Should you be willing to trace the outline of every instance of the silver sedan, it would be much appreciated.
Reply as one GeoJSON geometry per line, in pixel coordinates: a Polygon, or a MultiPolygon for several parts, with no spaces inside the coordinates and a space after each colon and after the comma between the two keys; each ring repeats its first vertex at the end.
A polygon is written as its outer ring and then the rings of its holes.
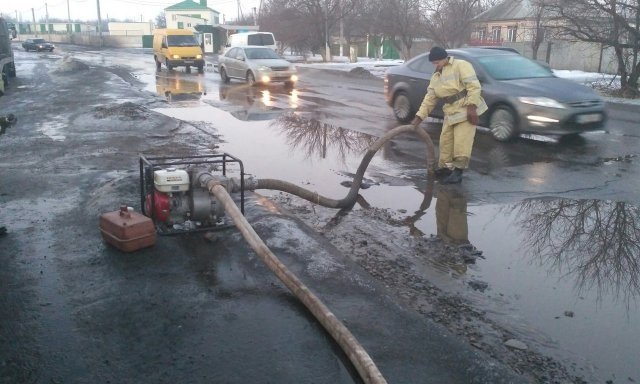
{"type": "Polygon", "coordinates": [[[219,59],[219,71],[221,78],[224,83],[228,83],[232,78],[246,81],[249,85],[264,84],[268,84],[274,82],[283,82],[286,87],[292,87],[298,79],[297,72],[294,65],[280,56],[270,48],[259,46],[245,46],[241,47],[231,47],[219,59]]]}

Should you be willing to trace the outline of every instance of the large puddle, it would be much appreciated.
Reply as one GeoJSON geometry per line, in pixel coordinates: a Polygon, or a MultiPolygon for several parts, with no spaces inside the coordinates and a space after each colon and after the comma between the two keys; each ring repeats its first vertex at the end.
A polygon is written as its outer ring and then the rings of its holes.
{"type": "MultiPolygon", "coordinates": [[[[438,234],[460,242],[469,242],[484,254],[455,280],[463,284],[452,284],[447,271],[434,268],[448,283],[448,289],[458,289],[525,343],[538,348],[552,356],[586,370],[584,374],[615,382],[632,382],[640,380],[640,368],[637,363],[640,354],[640,311],[638,304],[640,289],[640,207],[629,203],[592,200],[532,199],[509,204],[493,205],[468,201],[465,190],[453,188],[437,190],[430,208],[412,224],[425,235],[438,234]],[[485,282],[488,286],[481,291],[471,290],[467,283],[472,280],[485,282]]],[[[273,178],[285,180],[333,198],[343,198],[365,150],[377,138],[323,123],[312,115],[296,113],[296,107],[302,98],[299,93],[254,89],[244,93],[239,84],[207,96],[202,92],[193,103],[177,103],[156,111],[186,121],[203,123],[222,139],[220,149],[242,160],[247,172],[259,178],[273,178]]],[[[418,180],[424,181],[418,155],[405,162],[386,146],[372,160],[366,175],[367,189],[360,191],[370,205],[413,215],[424,199],[418,180]]]]}

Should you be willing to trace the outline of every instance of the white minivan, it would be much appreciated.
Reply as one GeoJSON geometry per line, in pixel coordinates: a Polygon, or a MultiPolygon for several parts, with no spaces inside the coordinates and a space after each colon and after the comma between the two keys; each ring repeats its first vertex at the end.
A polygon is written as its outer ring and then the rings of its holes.
{"type": "Polygon", "coordinates": [[[263,46],[268,47],[274,50],[278,49],[277,48],[276,43],[273,33],[269,32],[241,32],[229,36],[227,42],[227,47],[259,46],[263,46]]]}

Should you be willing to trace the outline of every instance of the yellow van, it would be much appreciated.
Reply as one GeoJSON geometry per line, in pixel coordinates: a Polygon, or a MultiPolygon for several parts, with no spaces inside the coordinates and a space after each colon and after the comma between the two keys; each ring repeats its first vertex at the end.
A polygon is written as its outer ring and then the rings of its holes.
{"type": "Polygon", "coordinates": [[[169,71],[178,66],[184,66],[189,72],[192,66],[196,66],[201,74],[204,68],[204,58],[202,49],[192,31],[184,29],[156,29],[153,33],[153,52],[157,70],[161,69],[163,62],[169,71]]]}

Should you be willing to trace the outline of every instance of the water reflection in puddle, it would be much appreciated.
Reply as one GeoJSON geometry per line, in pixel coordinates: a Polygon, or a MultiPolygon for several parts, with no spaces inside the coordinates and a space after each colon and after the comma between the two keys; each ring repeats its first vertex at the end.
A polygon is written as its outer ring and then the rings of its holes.
{"type": "MultiPolygon", "coordinates": [[[[463,282],[480,281],[489,284],[483,294],[475,292],[469,296],[496,321],[509,327],[512,332],[528,343],[537,345],[549,354],[562,360],[567,355],[558,352],[558,348],[574,356],[570,359],[580,366],[591,366],[600,379],[638,380],[640,373],[636,360],[640,354],[640,310],[638,306],[640,295],[640,207],[629,203],[591,200],[542,199],[525,201],[509,205],[469,206],[463,218],[452,205],[446,210],[437,209],[441,199],[450,199],[450,192],[436,201],[436,209],[426,213],[417,225],[426,234],[442,234],[442,223],[449,224],[449,235],[463,242],[467,240],[483,253],[484,258],[480,259],[466,271],[463,282]]],[[[461,209],[466,203],[466,199],[458,204],[461,209]]]]}
{"type": "MultiPolygon", "coordinates": [[[[640,208],[627,203],[585,200],[539,199],[508,205],[474,205],[466,200],[466,193],[452,196],[443,189],[437,190],[434,201],[423,193],[425,186],[416,186],[416,162],[409,166],[386,154],[393,150],[385,147],[373,158],[366,175],[370,188],[360,191],[368,203],[374,206],[407,213],[409,232],[447,236],[461,244],[468,243],[482,251],[484,256],[465,269],[457,272],[462,282],[479,281],[487,285],[480,291],[473,291],[460,284],[455,286],[497,322],[524,341],[563,361],[571,360],[579,367],[594,365],[594,373],[604,379],[617,378],[638,380],[640,376],[637,359],[640,354],[640,313],[637,303],[640,292],[640,208]]],[[[342,198],[348,191],[347,187],[359,165],[364,151],[377,138],[322,123],[301,114],[279,112],[273,120],[240,121],[231,113],[204,104],[194,108],[164,108],[157,111],[182,120],[209,123],[212,132],[221,136],[220,149],[242,159],[247,172],[259,178],[274,178],[289,181],[329,197],[342,198]]],[[[288,102],[269,95],[270,107],[288,102]]],[[[256,96],[264,104],[264,92],[256,96]]],[[[448,280],[449,288],[456,282],[448,280]]]]}

